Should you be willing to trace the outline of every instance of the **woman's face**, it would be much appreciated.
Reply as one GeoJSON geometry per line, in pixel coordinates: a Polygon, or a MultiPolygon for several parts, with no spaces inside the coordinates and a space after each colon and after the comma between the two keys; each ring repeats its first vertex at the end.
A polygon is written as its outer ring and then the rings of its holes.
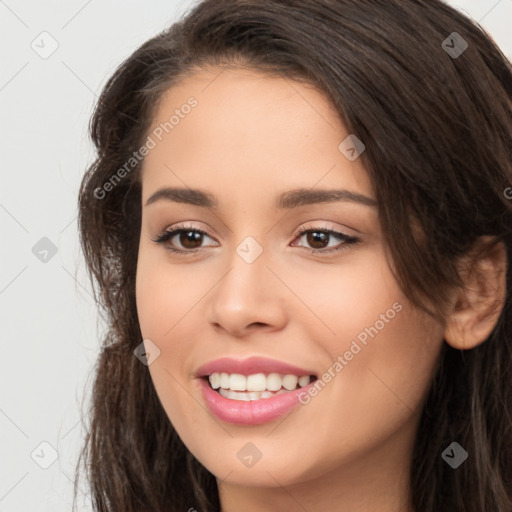
{"type": "Polygon", "coordinates": [[[201,70],[165,93],[150,131],[142,178],[142,222],[136,284],[136,299],[141,330],[147,349],[155,358],[148,368],[164,410],[188,449],[213,474],[232,483],[263,486],[290,485],[341,471],[348,479],[355,468],[393,469],[408,464],[419,417],[443,339],[443,326],[415,310],[398,287],[387,260],[372,186],[358,153],[362,148],[354,143],[325,96],[313,88],[290,80],[268,77],[248,70],[201,70]],[[163,231],[172,232],[179,224],[183,230],[161,243],[154,241],[163,231]],[[201,376],[213,373],[213,386],[230,387],[219,393],[201,376]],[[306,382],[310,374],[318,379],[300,390],[292,390],[306,382]],[[235,360],[208,367],[203,366],[222,358],[235,360]]]}

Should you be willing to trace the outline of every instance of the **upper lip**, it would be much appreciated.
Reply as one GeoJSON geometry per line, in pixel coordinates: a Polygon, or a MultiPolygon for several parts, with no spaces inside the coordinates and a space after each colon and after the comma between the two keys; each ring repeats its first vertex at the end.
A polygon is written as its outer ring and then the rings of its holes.
{"type": "Polygon", "coordinates": [[[267,374],[271,373],[290,374],[298,376],[311,375],[315,375],[315,372],[305,369],[277,360],[259,357],[251,357],[243,359],[236,359],[227,357],[223,357],[206,363],[196,370],[196,377],[204,377],[216,372],[224,372],[232,374],[235,373],[245,375],[250,375],[259,373],[263,373],[267,374]]]}

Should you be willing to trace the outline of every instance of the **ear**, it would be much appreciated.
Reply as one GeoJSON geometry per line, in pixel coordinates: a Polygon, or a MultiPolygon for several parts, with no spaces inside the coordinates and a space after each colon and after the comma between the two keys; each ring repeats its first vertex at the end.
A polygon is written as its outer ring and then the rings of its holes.
{"type": "Polygon", "coordinates": [[[506,294],[507,255],[505,246],[501,241],[490,247],[485,246],[494,239],[488,235],[478,239],[472,250],[459,261],[459,270],[464,282],[464,289],[458,291],[455,295],[453,308],[447,319],[445,333],[445,341],[455,349],[471,349],[485,341],[490,335],[496,325],[504,305],[506,294]]]}

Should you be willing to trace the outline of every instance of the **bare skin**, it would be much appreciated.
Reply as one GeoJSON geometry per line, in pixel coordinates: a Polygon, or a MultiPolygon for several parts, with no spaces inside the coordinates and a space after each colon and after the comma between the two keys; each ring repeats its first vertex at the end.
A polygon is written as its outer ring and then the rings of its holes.
{"type": "MultiPolygon", "coordinates": [[[[454,296],[454,313],[442,324],[418,311],[403,294],[390,271],[376,207],[349,201],[324,202],[286,210],[275,209],[276,196],[293,189],[344,189],[375,200],[375,194],[360,157],[350,162],[337,147],[349,135],[325,96],[310,86],[245,70],[203,69],[167,91],[155,117],[153,128],[164,122],[193,95],[198,105],[152,148],[144,161],[142,205],[143,210],[136,285],[137,306],[142,335],[158,347],[161,355],[148,367],[161,403],[185,445],[217,479],[223,512],[339,511],[344,512],[410,512],[409,475],[414,436],[443,341],[468,349],[486,339],[500,313],[491,309],[490,302],[471,301],[461,306],[458,294],[454,296]],[[286,416],[261,425],[233,425],[212,415],[201,396],[195,372],[203,363],[225,356],[240,358],[262,356],[313,369],[321,377],[341,355],[347,363],[307,404],[297,406],[286,416]],[[197,188],[216,196],[218,210],[161,199],[146,206],[148,198],[162,187],[197,188]],[[183,236],[176,235],[166,244],[189,253],[173,253],[151,239],[165,230],[172,231],[178,223],[186,223],[188,231],[199,228],[208,234],[185,246],[183,236]],[[325,246],[298,232],[298,228],[336,231],[359,239],[350,245],[333,235],[325,237],[325,246]],[[263,252],[249,264],[236,251],[246,237],[253,237],[263,252]],[[236,454],[250,441],[263,455],[253,467],[245,467],[236,454]],[[350,359],[344,356],[361,333],[373,326],[373,334],[350,359]],[[328,254],[325,250],[338,247],[342,249],[328,254]]],[[[495,294],[488,295],[492,303],[503,291],[504,254],[499,252],[485,262],[495,294]]]]}

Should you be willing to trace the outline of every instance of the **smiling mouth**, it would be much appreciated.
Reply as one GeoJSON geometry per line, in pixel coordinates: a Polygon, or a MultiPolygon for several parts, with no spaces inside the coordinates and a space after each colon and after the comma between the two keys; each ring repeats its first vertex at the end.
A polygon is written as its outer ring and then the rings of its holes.
{"type": "Polygon", "coordinates": [[[225,398],[233,400],[249,401],[265,399],[299,389],[306,386],[318,378],[314,375],[306,375],[300,376],[289,374],[270,373],[268,374],[262,373],[247,375],[223,372],[215,372],[207,376],[201,378],[207,382],[211,388],[225,398]]]}

